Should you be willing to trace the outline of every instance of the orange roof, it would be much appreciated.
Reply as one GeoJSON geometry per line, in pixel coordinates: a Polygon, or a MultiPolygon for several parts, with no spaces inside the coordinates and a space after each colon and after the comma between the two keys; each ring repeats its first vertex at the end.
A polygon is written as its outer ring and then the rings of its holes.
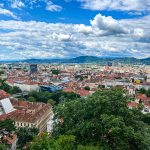
{"type": "Polygon", "coordinates": [[[63,91],[66,92],[73,92],[74,90],[72,88],[68,87],[66,88],[64,88],[63,91]]]}
{"type": "Polygon", "coordinates": [[[11,100],[11,102],[13,106],[16,110],[13,111],[7,114],[4,114],[0,116],[0,120],[11,119],[15,121],[22,122],[28,122],[33,123],[42,118],[45,113],[50,109],[52,109],[52,106],[48,104],[42,103],[36,103],[24,101],[11,100]]]}
{"type": "Polygon", "coordinates": [[[84,97],[90,95],[90,91],[82,89],[80,90],[78,90],[74,93],[81,95],[79,96],[84,97]]]}
{"type": "Polygon", "coordinates": [[[136,98],[141,100],[142,101],[150,101],[150,97],[149,99],[145,94],[138,94],[136,97],[136,98]]]}
{"type": "Polygon", "coordinates": [[[135,102],[129,102],[128,105],[128,107],[133,107],[137,108],[139,104],[135,102]]]}
{"type": "Polygon", "coordinates": [[[10,97],[10,94],[9,94],[3,90],[0,90],[0,100],[3,99],[10,97]]]}

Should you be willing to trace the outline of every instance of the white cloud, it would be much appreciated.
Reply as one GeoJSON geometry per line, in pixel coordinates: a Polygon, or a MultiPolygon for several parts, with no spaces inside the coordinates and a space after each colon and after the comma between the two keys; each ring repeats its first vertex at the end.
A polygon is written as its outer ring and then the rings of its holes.
{"type": "Polygon", "coordinates": [[[138,28],[134,29],[134,33],[133,31],[134,36],[139,37],[143,37],[145,35],[144,30],[140,28],[138,28]]]}
{"type": "Polygon", "coordinates": [[[134,16],[141,16],[143,13],[139,11],[136,11],[132,12],[132,11],[128,13],[129,15],[134,16]]]}
{"type": "Polygon", "coordinates": [[[87,26],[83,24],[78,24],[80,25],[75,25],[75,27],[74,27],[77,32],[83,33],[87,34],[92,32],[92,30],[91,26],[87,26]]]}
{"type": "Polygon", "coordinates": [[[62,7],[53,3],[50,1],[47,3],[46,10],[59,12],[60,11],[62,10],[62,7]]]}
{"type": "Polygon", "coordinates": [[[63,34],[59,33],[61,34],[54,33],[53,32],[52,37],[54,40],[63,41],[70,41],[72,37],[70,36],[72,35],[67,34],[63,34]]]}
{"type": "Polygon", "coordinates": [[[25,5],[22,1],[18,0],[11,0],[11,6],[12,8],[16,8],[21,9],[19,8],[25,7],[25,5]]]}
{"type": "Polygon", "coordinates": [[[10,11],[6,9],[0,8],[0,14],[3,15],[9,16],[15,19],[17,19],[19,18],[10,11]]]}
{"type": "Polygon", "coordinates": [[[39,7],[43,8],[41,7],[45,6],[45,10],[58,12],[62,10],[63,9],[62,6],[60,6],[56,4],[55,4],[50,0],[2,0],[1,4],[0,2],[0,7],[4,6],[4,4],[9,6],[14,9],[21,9],[25,7],[30,9],[34,9],[39,7]]]}
{"type": "Polygon", "coordinates": [[[107,34],[105,35],[112,34],[125,34],[129,33],[129,30],[126,28],[125,28],[123,24],[122,24],[118,21],[114,19],[110,16],[106,17],[101,15],[102,14],[98,14],[98,16],[97,14],[93,20],[91,20],[91,24],[94,29],[96,29],[96,33],[98,28],[98,31],[99,29],[100,34],[107,34]]]}
{"type": "MultiPolygon", "coordinates": [[[[150,47],[149,43],[150,27],[150,16],[145,17],[138,19],[130,19],[116,20],[111,17],[106,17],[99,14],[91,21],[91,25],[88,26],[83,24],[69,24],[51,23],[31,21],[27,22],[19,21],[0,21],[0,47],[1,55],[7,55],[9,52],[9,58],[14,59],[21,58],[19,59],[28,58],[41,58],[74,57],[82,55],[110,56],[123,56],[144,57],[149,56],[149,51],[150,47]],[[123,32],[127,30],[128,32],[123,32]]],[[[3,59],[2,56],[0,59],[3,59]]]]}
{"type": "Polygon", "coordinates": [[[148,0],[76,0],[80,2],[81,2],[82,6],[84,9],[97,10],[113,10],[130,11],[145,11],[150,10],[150,1],[148,0]]]}

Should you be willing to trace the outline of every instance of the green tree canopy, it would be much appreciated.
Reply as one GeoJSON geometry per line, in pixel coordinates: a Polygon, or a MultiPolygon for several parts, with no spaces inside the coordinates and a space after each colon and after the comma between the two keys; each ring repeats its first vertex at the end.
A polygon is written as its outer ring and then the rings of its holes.
{"type": "Polygon", "coordinates": [[[6,120],[0,121],[0,129],[5,129],[9,132],[15,131],[16,127],[15,129],[15,122],[13,120],[7,119],[6,120]]]}
{"type": "Polygon", "coordinates": [[[142,94],[146,94],[146,90],[143,88],[141,88],[139,92],[142,94]]]}
{"type": "Polygon", "coordinates": [[[90,87],[89,86],[85,86],[84,89],[86,90],[90,90],[90,87]]]}
{"type": "Polygon", "coordinates": [[[36,99],[34,97],[30,96],[29,98],[28,96],[28,101],[31,102],[36,102],[36,99]]]}
{"type": "Polygon", "coordinates": [[[23,148],[27,143],[33,140],[33,137],[37,135],[38,133],[38,129],[34,128],[31,128],[26,127],[22,128],[18,128],[16,132],[17,134],[18,140],[18,144],[19,148],[23,148]]]}
{"type": "Polygon", "coordinates": [[[8,146],[7,146],[4,144],[0,143],[0,150],[6,150],[8,146]]]}
{"type": "Polygon", "coordinates": [[[39,135],[34,138],[34,139],[29,145],[28,149],[31,150],[101,150],[97,148],[99,147],[92,146],[88,146],[78,145],[76,144],[76,140],[75,136],[71,135],[61,135],[57,138],[55,138],[55,139],[51,137],[47,134],[45,133],[43,133],[39,135]]]}
{"type": "Polygon", "coordinates": [[[0,89],[6,91],[8,93],[12,94],[21,93],[22,92],[20,88],[15,86],[13,87],[12,87],[6,83],[6,80],[4,80],[0,79],[0,89]]]}
{"type": "Polygon", "coordinates": [[[55,69],[51,70],[52,72],[52,74],[56,75],[60,74],[60,70],[55,69]]]}
{"type": "Polygon", "coordinates": [[[9,93],[11,94],[15,94],[23,92],[22,91],[19,87],[15,86],[11,88],[9,93]]]}
{"type": "Polygon", "coordinates": [[[150,90],[149,88],[146,92],[147,97],[150,97],[150,90]]]}
{"type": "Polygon", "coordinates": [[[52,93],[45,91],[47,92],[39,92],[33,91],[31,92],[30,92],[28,96],[31,97],[35,98],[35,101],[38,102],[42,102],[46,103],[50,100],[53,100],[50,102],[54,101],[53,105],[54,104],[56,104],[56,105],[61,102],[65,100],[70,100],[70,99],[72,100],[80,97],[81,96],[72,92],[67,92],[59,91],[52,93]]]}
{"type": "Polygon", "coordinates": [[[95,145],[102,149],[107,150],[150,150],[150,126],[143,121],[142,118],[143,114],[137,109],[128,109],[127,104],[128,98],[124,96],[123,90],[119,89],[112,89],[108,90],[98,91],[91,96],[87,98],[83,99],[79,99],[72,101],[66,101],[58,105],[55,110],[55,118],[58,118],[64,121],[55,124],[52,136],[56,138],[62,135],[72,135],[76,137],[76,145],[95,145]]]}

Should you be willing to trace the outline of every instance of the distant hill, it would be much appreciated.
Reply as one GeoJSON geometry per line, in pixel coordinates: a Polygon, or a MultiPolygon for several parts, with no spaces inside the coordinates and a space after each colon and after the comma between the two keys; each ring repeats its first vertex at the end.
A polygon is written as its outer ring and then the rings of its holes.
{"type": "Polygon", "coordinates": [[[147,64],[150,65],[150,56],[149,58],[143,59],[141,59],[141,61],[143,64],[147,64]]]}
{"type": "MultiPolygon", "coordinates": [[[[105,65],[106,64],[109,62],[115,62],[127,64],[143,64],[150,65],[150,58],[141,59],[137,59],[133,57],[110,57],[110,58],[91,56],[79,56],[79,57],[68,59],[30,59],[19,61],[12,61],[12,62],[16,63],[20,62],[33,63],[38,63],[36,64],[43,63],[96,63],[105,65]]],[[[4,64],[4,62],[8,62],[10,63],[11,61],[3,61],[4,64]]]]}
{"type": "Polygon", "coordinates": [[[95,56],[80,56],[78,57],[67,60],[65,60],[71,63],[93,63],[101,61],[99,60],[101,59],[95,56]]]}

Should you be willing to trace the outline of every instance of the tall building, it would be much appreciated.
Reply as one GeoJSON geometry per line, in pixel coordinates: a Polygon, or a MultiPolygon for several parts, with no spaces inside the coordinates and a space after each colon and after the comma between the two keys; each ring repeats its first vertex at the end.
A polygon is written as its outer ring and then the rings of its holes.
{"type": "Polygon", "coordinates": [[[107,62],[107,66],[112,67],[112,62],[107,62]]]}
{"type": "Polygon", "coordinates": [[[30,67],[30,74],[33,74],[38,72],[38,68],[37,64],[31,64],[30,67]]]}

